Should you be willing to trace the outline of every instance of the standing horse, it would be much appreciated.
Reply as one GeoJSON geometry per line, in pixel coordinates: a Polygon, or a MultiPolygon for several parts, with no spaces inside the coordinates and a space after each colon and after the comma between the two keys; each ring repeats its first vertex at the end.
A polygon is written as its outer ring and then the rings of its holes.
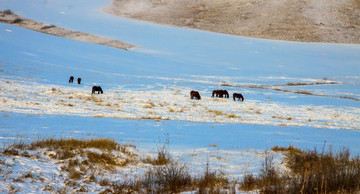
{"type": "Polygon", "coordinates": [[[196,98],[194,99],[199,100],[201,99],[201,97],[198,91],[191,91],[190,94],[190,98],[192,99],[196,98]]]}
{"type": "Polygon", "coordinates": [[[233,93],[233,100],[236,101],[235,99],[237,98],[239,102],[241,98],[241,101],[244,101],[244,98],[242,94],[238,93],[233,93]]]}
{"type": "Polygon", "coordinates": [[[73,83],[74,77],[72,76],[70,76],[69,81],[69,83],[73,83]]]}
{"type": "Polygon", "coordinates": [[[228,94],[227,90],[214,90],[212,93],[212,97],[216,96],[215,97],[223,98],[225,95],[225,98],[229,98],[229,92],[228,94]]]}
{"type": "Polygon", "coordinates": [[[78,78],[77,81],[79,85],[81,82],[81,78],[78,78]]]}
{"type": "Polygon", "coordinates": [[[100,93],[103,94],[103,91],[101,87],[99,86],[93,86],[92,89],[92,94],[95,94],[95,92],[98,92],[99,95],[100,93]]]}

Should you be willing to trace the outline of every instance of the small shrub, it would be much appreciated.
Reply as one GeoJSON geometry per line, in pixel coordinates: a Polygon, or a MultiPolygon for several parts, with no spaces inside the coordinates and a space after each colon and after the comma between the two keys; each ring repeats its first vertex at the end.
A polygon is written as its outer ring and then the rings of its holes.
{"type": "Polygon", "coordinates": [[[162,166],[157,167],[148,171],[147,172],[143,181],[144,187],[148,189],[146,190],[153,191],[156,193],[177,193],[189,190],[192,184],[192,180],[187,168],[185,165],[173,162],[170,162],[169,164],[162,166]]]}
{"type": "Polygon", "coordinates": [[[257,188],[258,182],[257,178],[251,173],[246,172],[241,182],[240,183],[240,189],[246,191],[251,191],[257,188]]]}
{"type": "Polygon", "coordinates": [[[292,184],[291,191],[300,190],[305,193],[310,193],[315,191],[315,190],[321,193],[336,192],[348,192],[352,193],[360,190],[360,160],[359,156],[352,158],[350,157],[350,153],[348,149],[342,149],[335,155],[331,150],[327,152],[318,153],[316,149],[309,151],[305,151],[301,153],[289,154],[286,155],[286,162],[293,175],[294,179],[292,184]]]}
{"type": "Polygon", "coordinates": [[[303,151],[290,145],[288,148],[275,146],[271,150],[285,152],[285,160],[286,165],[290,171],[290,173],[281,173],[273,167],[272,156],[267,153],[258,177],[254,177],[247,173],[240,184],[240,189],[247,190],[260,189],[260,192],[265,193],[348,193],[355,193],[360,191],[360,157],[358,156],[351,159],[349,149],[342,149],[335,155],[330,148],[328,152],[322,151],[320,154],[316,149],[312,150],[303,151]]]}
{"type": "Polygon", "coordinates": [[[222,173],[218,173],[217,171],[211,172],[209,171],[209,167],[208,162],[206,168],[206,169],[203,175],[201,176],[195,180],[198,190],[199,193],[214,193],[220,191],[221,189],[228,188],[229,186],[229,181],[227,177],[222,173]]]}
{"type": "Polygon", "coordinates": [[[171,156],[168,151],[167,149],[168,141],[166,141],[164,145],[162,147],[158,147],[158,151],[157,156],[155,159],[153,159],[149,157],[142,161],[145,163],[151,164],[154,165],[164,165],[169,164],[172,160],[171,156]]]}
{"type": "Polygon", "coordinates": [[[263,191],[267,193],[269,192],[274,193],[280,193],[283,187],[281,179],[280,174],[276,168],[275,167],[273,161],[273,155],[266,151],[264,161],[260,170],[259,175],[259,181],[262,192],[263,191]]]}

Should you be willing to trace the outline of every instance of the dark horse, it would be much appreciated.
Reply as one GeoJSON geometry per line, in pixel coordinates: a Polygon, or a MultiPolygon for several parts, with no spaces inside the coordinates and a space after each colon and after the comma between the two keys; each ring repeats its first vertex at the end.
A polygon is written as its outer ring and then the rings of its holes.
{"type": "Polygon", "coordinates": [[[92,89],[92,94],[95,94],[95,92],[98,92],[99,95],[100,93],[103,94],[103,91],[101,87],[99,86],[93,86],[92,89]]]}
{"type": "Polygon", "coordinates": [[[194,99],[199,100],[201,99],[201,97],[198,91],[191,91],[190,94],[190,98],[192,99],[196,98],[194,99]]]}
{"type": "Polygon", "coordinates": [[[77,81],[79,85],[81,82],[81,78],[78,78],[77,81]]]}
{"type": "Polygon", "coordinates": [[[74,77],[72,76],[70,76],[69,81],[69,83],[73,83],[74,77]]]}
{"type": "Polygon", "coordinates": [[[214,90],[212,94],[212,97],[215,97],[213,96],[221,98],[226,97],[224,98],[229,98],[229,92],[228,94],[227,90],[214,90]]]}
{"type": "Polygon", "coordinates": [[[236,98],[237,98],[239,102],[241,98],[241,101],[244,101],[244,98],[242,94],[238,93],[234,93],[233,96],[233,98],[234,102],[236,98]]]}

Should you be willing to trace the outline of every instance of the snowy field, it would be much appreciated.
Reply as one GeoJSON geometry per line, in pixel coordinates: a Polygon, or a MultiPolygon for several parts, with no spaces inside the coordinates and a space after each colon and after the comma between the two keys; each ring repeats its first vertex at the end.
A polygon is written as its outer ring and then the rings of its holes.
{"type": "MultiPolygon", "coordinates": [[[[163,26],[115,17],[102,12],[102,8],[108,4],[110,0],[47,1],[5,0],[0,2],[0,10],[10,9],[20,16],[70,29],[112,38],[137,46],[137,48],[127,51],[43,34],[0,22],[0,143],[7,145],[17,141],[30,142],[36,138],[61,137],[91,138],[106,137],[115,139],[119,143],[133,143],[142,153],[156,153],[157,146],[169,140],[169,151],[184,161],[195,173],[203,170],[208,161],[211,168],[223,171],[233,177],[240,177],[245,170],[256,172],[263,159],[264,151],[276,145],[281,146],[293,145],[305,149],[309,149],[332,145],[335,150],[345,146],[354,154],[360,154],[360,45],[300,43],[245,38],[200,31],[163,26]],[[211,98],[211,92],[216,89],[227,89],[231,95],[229,99],[211,98]],[[198,101],[189,99],[190,90],[198,90],[203,98],[198,101]],[[245,102],[234,102],[231,97],[235,92],[244,94],[245,102]],[[91,94],[92,85],[101,85],[105,94],[91,94]],[[69,76],[82,77],[82,84],[68,84],[69,76]]],[[[47,167],[39,163],[37,169],[31,169],[35,162],[19,157],[18,170],[46,171],[51,178],[51,172],[56,170],[56,166],[47,167]]],[[[10,184],[7,179],[2,179],[0,191],[4,191],[10,184]]],[[[29,187],[27,191],[36,191],[29,187]]]]}

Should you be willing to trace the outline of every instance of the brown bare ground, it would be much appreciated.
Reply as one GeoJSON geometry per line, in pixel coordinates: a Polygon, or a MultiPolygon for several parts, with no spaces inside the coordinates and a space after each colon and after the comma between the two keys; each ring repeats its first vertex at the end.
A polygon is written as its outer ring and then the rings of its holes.
{"type": "Polygon", "coordinates": [[[103,10],[114,15],[168,25],[209,31],[242,36],[271,39],[310,42],[353,43],[360,44],[360,0],[251,0],[113,0],[111,4],[103,10]]]}

